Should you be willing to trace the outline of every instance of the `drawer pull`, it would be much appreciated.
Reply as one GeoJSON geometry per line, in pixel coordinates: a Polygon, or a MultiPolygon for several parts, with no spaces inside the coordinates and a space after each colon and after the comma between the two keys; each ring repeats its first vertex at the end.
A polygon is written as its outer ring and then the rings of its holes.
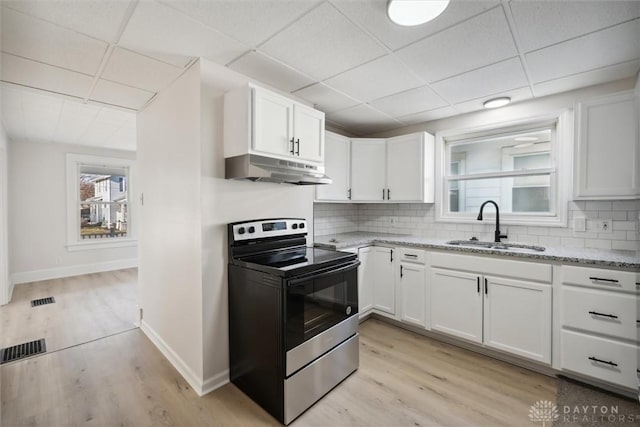
{"type": "Polygon", "coordinates": [[[618,316],[610,314],[606,314],[593,311],[589,311],[588,313],[592,315],[598,316],[605,317],[613,319],[618,319],[618,316]]]}
{"type": "Polygon", "coordinates": [[[419,255],[413,254],[409,254],[405,253],[404,256],[407,257],[417,258],[418,256],[419,255]]]}
{"type": "Polygon", "coordinates": [[[594,281],[598,281],[614,283],[618,283],[619,281],[615,279],[611,279],[594,277],[589,277],[590,280],[594,281]]]}
{"type": "Polygon", "coordinates": [[[617,367],[618,365],[617,363],[610,361],[606,361],[593,357],[588,357],[588,359],[596,362],[609,365],[613,367],[617,367]]]}

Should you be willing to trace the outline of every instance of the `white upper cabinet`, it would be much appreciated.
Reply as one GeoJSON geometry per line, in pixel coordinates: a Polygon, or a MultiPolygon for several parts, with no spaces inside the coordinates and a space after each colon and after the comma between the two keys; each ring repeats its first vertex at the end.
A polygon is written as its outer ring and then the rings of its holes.
{"type": "Polygon", "coordinates": [[[299,158],[321,163],[324,157],[324,150],[325,120],[323,112],[303,106],[299,104],[295,104],[293,110],[293,121],[294,127],[293,134],[295,138],[295,153],[299,158]]]}
{"type": "Polygon", "coordinates": [[[350,162],[351,146],[351,142],[349,138],[330,132],[326,132],[325,141],[325,172],[332,180],[332,184],[316,186],[316,200],[339,201],[348,201],[350,198],[350,173],[351,167],[350,162]]]}
{"type": "Polygon", "coordinates": [[[630,91],[596,98],[579,104],[577,109],[576,160],[574,190],[574,199],[630,199],[640,195],[639,158],[639,124],[638,100],[633,91],[630,91]]]}
{"type": "Polygon", "coordinates": [[[225,94],[224,113],[224,154],[226,158],[247,154],[256,154],[290,160],[294,159],[317,164],[324,162],[324,130],[325,122],[324,113],[294,101],[288,98],[252,84],[248,84],[225,94]]]}
{"type": "MultiPolygon", "coordinates": [[[[359,138],[351,139],[350,159],[346,159],[344,152],[345,143],[331,143],[326,146],[327,175],[334,179],[334,174],[342,182],[341,171],[345,170],[345,161],[349,161],[350,171],[350,185],[345,192],[351,195],[350,201],[358,202],[383,203],[394,202],[434,203],[434,137],[424,132],[406,135],[387,139],[367,139],[359,138]]],[[[335,192],[318,189],[316,200],[321,201],[345,201],[343,188],[335,192]]]]}
{"type": "Polygon", "coordinates": [[[268,91],[257,89],[254,91],[253,126],[253,143],[252,148],[257,152],[267,153],[282,156],[294,155],[293,123],[292,119],[293,115],[293,103],[285,98],[268,91]]]}
{"type": "Polygon", "coordinates": [[[387,161],[386,176],[387,200],[391,202],[432,202],[434,197],[434,175],[433,170],[434,164],[433,155],[427,156],[427,152],[433,153],[434,146],[432,136],[423,132],[391,138],[387,140],[387,161]]]}
{"type": "Polygon", "coordinates": [[[356,201],[382,201],[386,200],[386,186],[385,182],[386,174],[386,141],[383,139],[352,139],[351,148],[351,200],[356,201]]]}

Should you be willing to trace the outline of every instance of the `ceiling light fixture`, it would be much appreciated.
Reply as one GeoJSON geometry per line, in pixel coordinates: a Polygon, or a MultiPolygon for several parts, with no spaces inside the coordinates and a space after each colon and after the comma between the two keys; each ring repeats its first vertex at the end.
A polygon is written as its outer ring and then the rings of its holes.
{"type": "Polygon", "coordinates": [[[402,26],[414,26],[423,24],[434,19],[442,13],[448,6],[450,0],[388,0],[387,5],[387,14],[391,21],[402,26]]]}
{"type": "Polygon", "coordinates": [[[483,103],[484,108],[496,108],[504,106],[510,103],[512,98],[508,97],[498,97],[500,98],[496,98],[488,100],[483,103]]]}

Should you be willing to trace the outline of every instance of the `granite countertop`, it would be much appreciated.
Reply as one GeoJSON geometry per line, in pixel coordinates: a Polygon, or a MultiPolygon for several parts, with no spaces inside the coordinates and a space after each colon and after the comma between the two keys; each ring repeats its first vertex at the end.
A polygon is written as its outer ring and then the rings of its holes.
{"type": "Polygon", "coordinates": [[[374,243],[432,249],[442,249],[457,252],[471,253],[553,261],[557,262],[635,270],[640,270],[640,258],[635,253],[627,251],[614,251],[561,247],[547,247],[544,252],[520,252],[500,250],[477,247],[470,247],[447,245],[446,242],[453,239],[426,238],[417,236],[366,232],[353,232],[314,237],[315,246],[330,249],[342,249],[353,247],[370,245],[374,243]]]}

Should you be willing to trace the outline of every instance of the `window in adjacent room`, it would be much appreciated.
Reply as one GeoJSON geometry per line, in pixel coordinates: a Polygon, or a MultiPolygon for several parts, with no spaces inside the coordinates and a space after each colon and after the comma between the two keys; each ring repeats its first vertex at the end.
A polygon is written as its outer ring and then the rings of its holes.
{"type": "Polygon", "coordinates": [[[109,158],[75,155],[69,154],[67,158],[68,202],[68,242],[69,248],[77,247],[112,246],[132,241],[133,236],[130,209],[130,186],[132,161],[124,159],[109,158]]]}

